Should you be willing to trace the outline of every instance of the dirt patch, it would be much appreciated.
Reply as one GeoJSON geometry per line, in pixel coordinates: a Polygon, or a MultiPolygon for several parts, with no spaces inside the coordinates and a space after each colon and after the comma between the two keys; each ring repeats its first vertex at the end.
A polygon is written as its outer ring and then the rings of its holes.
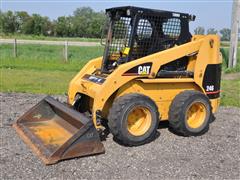
{"type": "MultiPolygon", "coordinates": [[[[180,179],[240,179],[239,169],[240,165],[240,134],[239,136],[240,123],[239,119],[240,115],[240,109],[232,107],[221,107],[216,115],[216,120],[211,124],[209,132],[202,136],[186,138],[173,134],[165,127],[159,128],[160,135],[154,142],[140,147],[125,147],[115,143],[112,139],[111,135],[103,142],[106,149],[106,153],[101,155],[63,161],[55,165],[49,166],[45,166],[20,139],[11,125],[16,119],[46,95],[38,95],[18,93],[0,93],[1,109],[0,115],[1,119],[0,135],[1,139],[0,164],[1,179],[159,179],[163,178],[180,179]]],[[[56,96],[63,102],[66,97],[60,96],[56,96]]]]}

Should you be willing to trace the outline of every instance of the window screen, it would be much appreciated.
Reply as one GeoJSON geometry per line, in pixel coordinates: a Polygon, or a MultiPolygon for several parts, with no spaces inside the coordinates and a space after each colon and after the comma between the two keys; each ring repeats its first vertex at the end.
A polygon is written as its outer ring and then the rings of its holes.
{"type": "Polygon", "coordinates": [[[131,22],[131,18],[125,17],[121,17],[119,20],[115,21],[113,25],[112,38],[110,41],[109,48],[109,55],[111,55],[113,53],[117,53],[123,49],[125,47],[129,46],[129,39],[131,31],[131,27],[130,22],[131,22]]]}
{"type": "Polygon", "coordinates": [[[150,22],[146,19],[140,19],[138,23],[137,30],[137,35],[139,39],[141,39],[150,38],[152,34],[152,27],[150,22]]]}
{"type": "Polygon", "coordinates": [[[170,37],[174,38],[178,38],[179,34],[180,35],[181,30],[181,26],[180,22],[181,23],[180,19],[174,18],[170,18],[172,19],[168,19],[166,23],[165,21],[163,24],[163,31],[164,35],[168,35],[170,37]]]}
{"type": "Polygon", "coordinates": [[[157,52],[170,48],[174,46],[180,34],[181,30],[181,23],[180,19],[176,18],[168,18],[160,16],[148,16],[144,15],[138,20],[137,34],[135,38],[134,43],[132,50],[132,60],[140,58],[154,53],[157,52]]]}

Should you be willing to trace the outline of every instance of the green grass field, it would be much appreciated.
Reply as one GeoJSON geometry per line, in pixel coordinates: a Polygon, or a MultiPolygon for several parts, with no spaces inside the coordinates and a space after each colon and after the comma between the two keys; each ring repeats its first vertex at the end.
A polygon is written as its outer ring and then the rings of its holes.
{"type": "Polygon", "coordinates": [[[63,56],[63,47],[59,46],[43,45],[18,45],[18,54],[17,58],[13,58],[13,50],[12,45],[6,44],[0,46],[0,81],[0,92],[26,92],[35,93],[58,94],[63,94],[67,91],[68,83],[72,78],[87,62],[87,61],[96,57],[102,56],[103,52],[103,47],[81,47],[69,46],[68,51],[69,58],[68,62],[65,62],[63,56]]]}
{"type": "Polygon", "coordinates": [[[82,68],[83,65],[89,60],[102,55],[103,51],[103,47],[99,46],[95,47],[81,47],[69,46],[68,50],[69,61],[65,63],[63,56],[63,46],[41,45],[18,45],[18,54],[17,58],[14,58],[13,55],[12,45],[6,44],[0,46],[1,63],[0,66],[1,68],[20,69],[43,70],[49,70],[72,71],[77,71],[82,68]]]}
{"type": "Polygon", "coordinates": [[[67,92],[68,84],[72,78],[73,78],[76,73],[76,72],[65,71],[47,70],[41,71],[37,70],[23,69],[1,69],[1,92],[23,92],[34,93],[55,94],[63,94],[67,92]]]}
{"type": "MultiPolygon", "coordinates": [[[[12,54],[12,45],[1,45],[0,48],[0,80],[1,78],[0,89],[1,92],[26,92],[35,93],[58,94],[63,94],[67,92],[68,83],[73,77],[86,63],[90,59],[101,56],[103,52],[103,47],[77,47],[69,46],[69,61],[64,63],[63,56],[63,47],[59,46],[41,45],[18,45],[18,57],[14,58],[12,54]]],[[[222,80],[222,105],[240,106],[239,95],[240,78],[230,80],[222,80]]],[[[224,59],[223,68],[225,72],[240,72],[239,62],[236,68],[230,70],[226,68],[226,59],[224,59]]],[[[224,58],[227,58],[229,49],[225,48],[220,51],[222,51],[224,58]]],[[[238,60],[240,60],[240,53],[238,53],[238,60]]]]}
{"type": "Polygon", "coordinates": [[[237,79],[229,80],[222,80],[221,87],[222,85],[222,90],[221,95],[222,99],[221,100],[221,105],[228,106],[235,106],[240,107],[240,75],[237,79]]]}

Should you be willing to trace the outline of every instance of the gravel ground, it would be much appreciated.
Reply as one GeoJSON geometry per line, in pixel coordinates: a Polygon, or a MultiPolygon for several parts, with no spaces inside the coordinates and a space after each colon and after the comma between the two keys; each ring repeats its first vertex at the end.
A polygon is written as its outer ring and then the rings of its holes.
{"type": "MultiPolygon", "coordinates": [[[[30,150],[20,139],[11,125],[16,119],[33,105],[45,96],[39,95],[16,93],[0,93],[1,109],[0,115],[2,122],[0,127],[1,143],[0,155],[1,179],[158,179],[162,178],[173,179],[240,179],[240,137],[239,133],[240,129],[240,109],[232,107],[221,107],[219,111],[216,115],[216,120],[211,124],[209,132],[202,136],[189,138],[178,136],[172,133],[165,126],[159,129],[160,135],[154,142],[140,147],[124,147],[114,142],[110,134],[104,143],[106,149],[106,153],[101,155],[63,161],[55,165],[45,166],[30,150]]],[[[63,101],[64,97],[58,96],[63,101]]]]}

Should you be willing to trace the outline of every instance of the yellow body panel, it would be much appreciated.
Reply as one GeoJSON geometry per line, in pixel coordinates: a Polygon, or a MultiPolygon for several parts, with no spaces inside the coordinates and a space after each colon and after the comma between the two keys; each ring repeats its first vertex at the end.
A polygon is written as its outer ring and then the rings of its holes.
{"type": "MultiPolygon", "coordinates": [[[[116,97],[122,96],[126,94],[133,93],[139,93],[148,96],[154,101],[158,107],[159,112],[161,121],[162,120],[167,120],[168,118],[168,110],[171,103],[175,96],[181,92],[185,90],[201,90],[198,86],[193,83],[184,82],[178,83],[157,83],[159,82],[153,83],[147,83],[147,84],[142,82],[142,79],[139,80],[136,80],[132,81],[121,87],[118,91],[116,95],[116,97]]],[[[152,79],[157,81],[159,80],[157,79],[152,79]]]]}
{"type": "MultiPolygon", "coordinates": [[[[169,107],[174,97],[182,91],[187,90],[197,90],[205,93],[205,92],[202,86],[203,77],[207,64],[218,64],[222,62],[219,50],[220,43],[218,35],[207,35],[205,36],[193,36],[192,41],[188,43],[165,50],[118,66],[111,74],[106,75],[104,83],[100,84],[83,79],[84,74],[93,74],[97,69],[101,68],[102,57],[89,61],[85,66],[73,79],[70,83],[68,94],[69,98],[68,100],[70,104],[73,104],[75,95],[79,93],[85,94],[89,96],[93,99],[92,114],[93,121],[97,129],[100,127],[96,122],[96,111],[98,110],[102,111],[104,116],[106,117],[114,99],[128,93],[139,93],[147,95],[157,104],[160,114],[162,120],[167,120],[168,116],[169,107]],[[194,78],[175,78],[167,79],[155,78],[158,71],[161,66],[185,56],[189,56],[189,63],[187,69],[194,71],[194,78]],[[146,75],[126,76],[122,76],[125,72],[134,67],[145,63],[152,63],[152,67],[150,73],[146,75]]],[[[218,97],[218,99],[211,100],[213,112],[216,112],[220,102],[218,97]]]]}
{"type": "Polygon", "coordinates": [[[94,97],[94,95],[95,91],[91,91],[91,87],[93,88],[97,88],[95,87],[99,85],[97,84],[92,84],[88,82],[90,81],[83,80],[82,77],[86,74],[92,74],[95,70],[100,68],[101,66],[102,61],[102,57],[99,57],[88,62],[74,78],[70,81],[68,95],[68,101],[71,105],[73,103],[75,95],[78,93],[82,93],[91,96],[89,97],[94,97]]]}

